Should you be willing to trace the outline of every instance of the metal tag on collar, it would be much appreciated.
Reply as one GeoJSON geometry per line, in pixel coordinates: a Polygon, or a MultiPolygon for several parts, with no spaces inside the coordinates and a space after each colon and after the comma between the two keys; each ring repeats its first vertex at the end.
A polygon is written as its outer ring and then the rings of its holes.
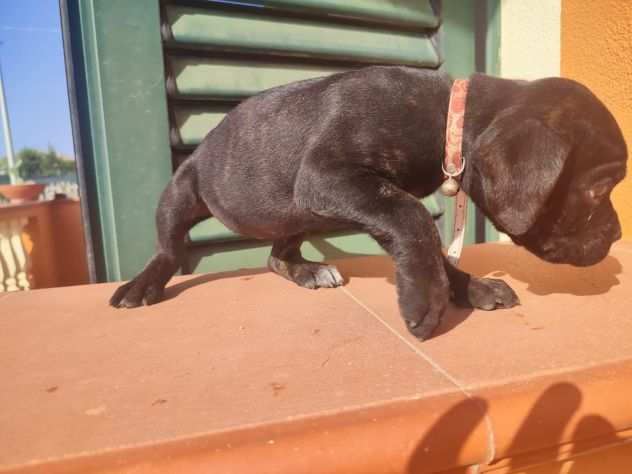
{"type": "Polygon", "coordinates": [[[460,189],[460,185],[459,181],[455,178],[461,175],[465,167],[465,158],[463,157],[460,169],[457,170],[454,163],[448,163],[446,168],[442,162],[442,169],[444,174],[446,178],[440,187],[442,194],[448,197],[452,197],[456,195],[460,189]]]}
{"type": "Polygon", "coordinates": [[[453,239],[447,251],[447,259],[455,266],[457,266],[462,252],[464,243],[467,217],[467,196],[463,190],[460,190],[456,196],[454,210],[453,239]]]}

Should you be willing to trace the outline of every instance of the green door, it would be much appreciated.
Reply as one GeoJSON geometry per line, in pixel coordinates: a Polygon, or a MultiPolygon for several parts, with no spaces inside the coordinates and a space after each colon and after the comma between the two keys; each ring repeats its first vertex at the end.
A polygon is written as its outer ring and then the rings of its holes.
{"type": "MultiPolygon", "coordinates": [[[[237,2],[197,0],[78,0],[61,2],[65,20],[64,33],[68,56],[83,195],[89,227],[94,278],[101,281],[131,278],[152,254],[155,243],[153,216],[159,195],[172,172],[233,106],[252,94],[285,83],[372,64],[402,64],[422,68],[443,68],[456,76],[466,76],[481,66],[477,56],[487,46],[487,56],[495,54],[490,35],[477,34],[489,24],[484,11],[494,12],[495,2],[467,0],[402,0],[394,3],[381,0],[281,0],[237,2]]],[[[186,271],[215,271],[264,266],[271,243],[246,239],[234,234],[213,218],[196,226],[190,233],[186,271]]],[[[316,260],[383,252],[366,234],[315,235],[302,246],[306,258],[316,260]]],[[[438,222],[443,238],[450,239],[450,204],[434,196],[423,201],[437,217],[447,207],[446,216],[438,222]]],[[[479,221],[477,235],[475,212],[471,212],[468,242],[486,239],[479,221]]]]}

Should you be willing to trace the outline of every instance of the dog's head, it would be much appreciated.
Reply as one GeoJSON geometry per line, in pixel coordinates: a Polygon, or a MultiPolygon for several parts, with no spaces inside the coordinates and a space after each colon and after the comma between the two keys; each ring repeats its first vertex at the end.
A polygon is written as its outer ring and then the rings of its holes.
{"type": "Polygon", "coordinates": [[[625,177],[627,154],[626,144],[616,121],[607,109],[588,89],[573,81],[562,79],[546,79],[532,82],[515,82],[509,90],[511,97],[477,138],[473,146],[470,163],[472,175],[470,180],[475,200],[500,231],[508,234],[512,240],[547,261],[582,266],[595,264],[606,256],[612,243],[621,237],[619,221],[610,199],[612,188],[625,177]]]}

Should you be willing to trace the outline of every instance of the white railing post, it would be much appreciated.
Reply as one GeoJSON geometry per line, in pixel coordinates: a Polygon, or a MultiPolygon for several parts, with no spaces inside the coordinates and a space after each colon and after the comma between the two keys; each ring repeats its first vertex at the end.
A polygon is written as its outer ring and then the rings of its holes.
{"type": "Polygon", "coordinates": [[[0,222],[0,268],[0,291],[9,291],[30,290],[30,284],[28,276],[29,266],[30,262],[22,240],[22,233],[28,222],[28,218],[18,218],[0,222]]]}
{"type": "Polygon", "coordinates": [[[30,261],[26,252],[22,239],[22,235],[24,228],[28,222],[28,218],[22,218],[10,221],[11,229],[11,244],[18,268],[17,275],[17,283],[20,289],[25,290],[31,289],[28,277],[28,268],[30,261]]]}

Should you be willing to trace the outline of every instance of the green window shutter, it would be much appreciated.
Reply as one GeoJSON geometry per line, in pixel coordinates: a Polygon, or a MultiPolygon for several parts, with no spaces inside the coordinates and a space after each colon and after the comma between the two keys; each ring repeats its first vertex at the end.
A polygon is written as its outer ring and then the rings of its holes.
{"type": "Polygon", "coordinates": [[[265,15],[265,8],[252,13],[217,11],[210,8],[192,8],[167,6],[166,11],[168,29],[173,43],[195,45],[213,50],[241,52],[248,51],[291,56],[339,59],[369,63],[407,64],[413,66],[437,66],[439,61],[437,53],[428,36],[420,33],[403,32],[310,20],[302,20],[265,15]]]}
{"type": "Polygon", "coordinates": [[[412,0],[400,0],[396,2],[380,0],[355,0],[351,1],[337,0],[266,0],[260,3],[267,7],[312,14],[324,17],[331,17],[350,18],[366,22],[374,22],[379,24],[418,29],[423,28],[432,29],[439,26],[439,20],[430,3],[426,1],[412,0]]]}
{"type": "Polygon", "coordinates": [[[193,98],[240,99],[257,93],[263,90],[278,86],[290,82],[328,75],[337,72],[345,71],[342,67],[330,67],[317,65],[282,63],[277,62],[233,61],[226,59],[172,56],[167,56],[167,60],[171,73],[168,80],[169,94],[173,97],[193,98]]]}
{"type": "Polygon", "coordinates": [[[171,142],[174,147],[187,149],[185,148],[189,146],[196,146],[212,128],[218,125],[230,109],[230,106],[220,105],[187,105],[173,107],[173,125],[171,137],[171,142]]]}

